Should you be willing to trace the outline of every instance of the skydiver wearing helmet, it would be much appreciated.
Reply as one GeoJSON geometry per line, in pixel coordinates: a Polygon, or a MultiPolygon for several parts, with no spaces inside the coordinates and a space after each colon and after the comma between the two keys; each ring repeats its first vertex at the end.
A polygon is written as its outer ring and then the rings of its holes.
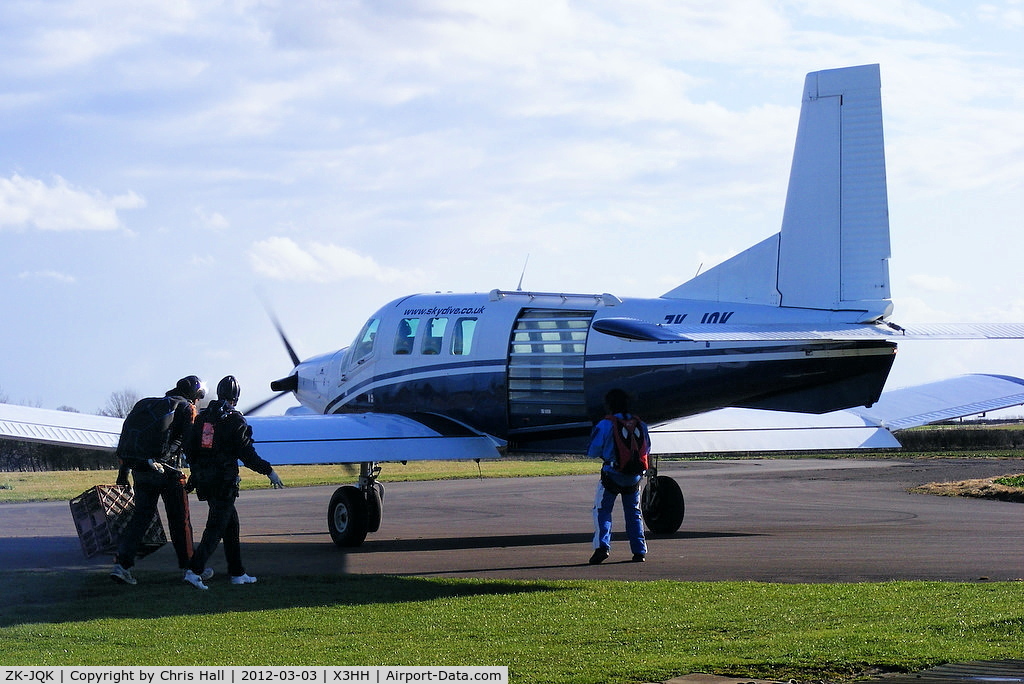
{"type": "Polygon", "coordinates": [[[207,395],[205,385],[195,374],[180,379],[174,388],[166,392],[164,397],[145,398],[136,403],[124,422],[116,453],[120,464],[117,485],[127,485],[129,470],[134,480],[134,514],[120,538],[111,577],[114,581],[133,585],[137,582],[131,572],[139,546],[156,512],[159,499],[163,499],[172,543],[181,569],[187,568],[193,549],[193,536],[184,475],[181,470],[182,450],[191,433],[193,422],[198,412],[197,403],[207,395]]]}
{"type": "Polygon", "coordinates": [[[206,500],[209,506],[209,513],[205,530],[183,579],[198,589],[209,589],[205,582],[213,576],[213,570],[205,565],[223,538],[231,585],[255,584],[256,578],[247,574],[241,560],[240,547],[240,526],[235,504],[239,491],[239,462],[258,473],[267,476],[275,489],[282,488],[283,484],[271,465],[258,455],[253,445],[251,428],[241,413],[235,408],[240,395],[240,388],[234,376],[227,375],[217,385],[218,398],[199,414],[195,429],[185,447],[191,470],[191,481],[200,500],[206,500]]]}

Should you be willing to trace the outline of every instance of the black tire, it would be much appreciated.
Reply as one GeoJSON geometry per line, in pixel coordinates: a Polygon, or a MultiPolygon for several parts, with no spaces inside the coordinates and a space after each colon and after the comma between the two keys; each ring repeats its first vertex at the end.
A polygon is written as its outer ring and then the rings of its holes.
{"type": "Polygon", "coordinates": [[[383,501],[380,493],[376,486],[367,492],[365,496],[367,513],[366,521],[367,533],[374,533],[378,531],[382,522],[383,510],[383,501]]]}
{"type": "Polygon", "coordinates": [[[673,534],[679,530],[685,514],[685,504],[683,495],[679,486],[674,479],[666,476],[656,476],[644,487],[641,498],[641,507],[644,520],[648,528],[652,533],[661,534],[673,534]]]}
{"type": "Polygon", "coordinates": [[[327,519],[329,532],[334,543],[340,547],[359,547],[363,542],[368,532],[367,522],[368,514],[368,506],[365,498],[357,487],[349,485],[338,488],[332,496],[329,506],[327,519]]]}

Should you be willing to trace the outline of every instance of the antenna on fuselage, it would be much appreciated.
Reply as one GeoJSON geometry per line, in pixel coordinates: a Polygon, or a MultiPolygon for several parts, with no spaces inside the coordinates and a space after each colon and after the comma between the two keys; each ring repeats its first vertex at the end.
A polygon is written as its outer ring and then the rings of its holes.
{"type": "Polygon", "coordinates": [[[516,291],[522,291],[522,285],[529,259],[529,254],[528,252],[524,265],[519,282],[517,286],[516,291]]]}

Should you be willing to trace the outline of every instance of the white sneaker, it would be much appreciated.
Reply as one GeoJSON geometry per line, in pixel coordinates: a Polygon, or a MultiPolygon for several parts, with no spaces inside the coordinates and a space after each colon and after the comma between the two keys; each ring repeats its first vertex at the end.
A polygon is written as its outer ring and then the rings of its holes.
{"type": "Polygon", "coordinates": [[[208,567],[203,570],[203,572],[199,574],[200,579],[204,581],[204,582],[210,580],[214,575],[214,569],[208,567]]]}
{"type": "Polygon", "coordinates": [[[183,580],[200,590],[207,590],[208,586],[204,583],[202,578],[191,570],[190,569],[185,571],[183,580]]]}
{"type": "Polygon", "coordinates": [[[247,574],[243,574],[239,576],[232,576],[230,580],[231,584],[236,585],[253,584],[257,582],[257,578],[247,574]]]}
{"type": "Polygon", "coordinates": [[[132,575],[130,570],[123,567],[119,564],[115,564],[110,574],[111,579],[117,582],[129,585],[136,585],[137,581],[132,575]]]}

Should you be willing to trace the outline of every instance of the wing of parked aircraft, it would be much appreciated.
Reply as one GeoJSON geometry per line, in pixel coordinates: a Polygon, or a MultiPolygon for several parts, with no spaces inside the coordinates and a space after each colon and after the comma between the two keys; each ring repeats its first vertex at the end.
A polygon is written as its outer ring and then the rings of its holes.
{"type": "MultiPolygon", "coordinates": [[[[499,458],[508,444],[503,440],[478,432],[465,425],[438,415],[407,416],[375,413],[328,415],[300,413],[293,415],[248,418],[254,433],[254,441],[260,454],[273,464],[355,463],[368,461],[389,462],[424,460],[470,460],[499,458]]],[[[0,403],[0,438],[16,441],[115,451],[123,422],[120,418],[83,414],[0,403]]]]}
{"type": "Polygon", "coordinates": [[[673,421],[651,428],[652,451],[661,454],[869,449],[899,448],[900,444],[894,435],[895,431],[983,413],[1024,404],[1024,380],[1008,376],[970,374],[882,393],[880,400],[870,407],[859,407],[817,415],[750,409],[726,408],[673,421]]]}
{"type": "Polygon", "coordinates": [[[309,413],[294,415],[249,418],[256,448],[262,457],[275,465],[286,464],[396,462],[423,460],[474,460],[499,458],[505,450],[506,441],[479,432],[460,423],[437,415],[408,416],[374,413],[325,415],[309,413]]]}
{"type": "Polygon", "coordinates": [[[16,441],[108,450],[115,450],[119,439],[123,420],[118,418],[36,408],[0,403],[0,438],[16,441]]]}

